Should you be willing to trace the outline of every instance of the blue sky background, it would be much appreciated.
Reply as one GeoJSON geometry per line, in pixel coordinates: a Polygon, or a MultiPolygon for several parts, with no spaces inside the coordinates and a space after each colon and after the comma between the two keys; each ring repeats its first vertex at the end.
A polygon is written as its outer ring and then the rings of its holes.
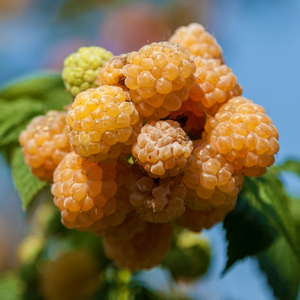
{"type": "MultiPolygon", "coordinates": [[[[245,96],[264,106],[266,111],[272,119],[280,133],[280,151],[278,155],[278,163],[292,157],[299,159],[300,137],[300,98],[299,94],[300,76],[300,0],[209,0],[204,25],[208,27],[208,31],[213,33],[223,48],[225,61],[238,77],[238,81],[243,87],[245,96]]],[[[103,12],[96,11],[81,16],[68,22],[53,23],[53,19],[61,1],[37,1],[22,14],[10,19],[0,19],[0,85],[18,76],[47,67],[52,59],[49,55],[49,50],[66,37],[80,37],[80,41],[89,45],[98,33],[98,24],[103,12]]],[[[219,278],[226,261],[226,249],[225,234],[221,224],[203,233],[211,240],[214,257],[209,273],[197,283],[194,291],[195,299],[212,300],[270,300],[274,299],[271,289],[267,285],[266,276],[259,271],[256,260],[249,258],[235,265],[225,277],[219,278]]],[[[0,216],[10,230],[15,232],[12,244],[16,244],[19,238],[24,232],[24,220],[18,196],[12,185],[9,169],[0,156],[0,216]]],[[[288,191],[294,195],[300,195],[300,183],[295,177],[288,174],[284,177],[288,191]]],[[[154,270],[149,273],[156,276],[163,276],[160,271],[154,270]]]]}

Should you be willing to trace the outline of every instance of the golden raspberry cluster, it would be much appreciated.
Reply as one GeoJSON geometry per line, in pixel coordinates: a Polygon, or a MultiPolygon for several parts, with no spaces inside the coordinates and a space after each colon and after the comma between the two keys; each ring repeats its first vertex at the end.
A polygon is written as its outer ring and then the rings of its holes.
{"type": "MultiPolygon", "coordinates": [[[[47,178],[53,181],[52,190],[55,204],[61,212],[62,222],[67,228],[91,232],[103,239],[106,255],[120,267],[126,267],[133,271],[151,268],[161,262],[170,249],[174,222],[185,228],[195,231],[210,227],[223,220],[228,212],[234,209],[245,176],[261,176],[266,172],[266,168],[274,163],[274,155],[279,151],[278,132],[262,107],[241,96],[242,89],[233,73],[223,62],[221,49],[214,38],[199,24],[193,24],[178,29],[168,42],[160,42],[146,45],[138,51],[113,57],[101,67],[96,79],[99,86],[84,90],[91,85],[81,83],[80,91],[66,113],[50,112],[45,116],[34,119],[20,137],[25,160],[35,175],[42,179],[47,178]]],[[[76,57],[78,65],[85,66],[89,57],[82,55],[76,57]]]]}
{"type": "Polygon", "coordinates": [[[148,175],[155,178],[158,177],[162,178],[170,176],[175,176],[184,171],[193,148],[193,144],[184,130],[180,127],[179,123],[171,120],[164,121],[157,121],[159,122],[152,121],[143,126],[141,133],[138,137],[137,141],[132,148],[132,154],[137,160],[135,161],[147,171],[148,175]]]}
{"type": "Polygon", "coordinates": [[[191,158],[191,162],[184,174],[184,183],[191,191],[188,190],[186,204],[190,208],[196,210],[204,210],[211,207],[223,207],[235,202],[238,193],[241,189],[244,177],[243,175],[235,171],[235,165],[227,160],[225,156],[219,153],[212,144],[205,142],[197,141],[191,158]]]}
{"type": "Polygon", "coordinates": [[[202,25],[195,23],[193,23],[187,26],[182,26],[177,29],[173,35],[168,39],[172,42],[180,44],[188,50],[192,55],[202,57],[206,59],[214,58],[219,60],[223,63],[222,50],[220,46],[212,35],[208,33],[202,25]]]}
{"type": "Polygon", "coordinates": [[[235,165],[235,169],[247,176],[261,176],[266,173],[267,167],[272,165],[275,161],[274,155],[279,151],[278,132],[270,117],[266,115],[263,107],[243,97],[237,97],[230,100],[219,109],[217,114],[213,117],[209,118],[205,126],[205,134],[207,141],[214,145],[218,152],[224,155],[226,159],[235,165]]]}
{"type": "Polygon", "coordinates": [[[200,57],[195,57],[194,61],[196,65],[196,70],[195,75],[196,79],[196,83],[190,91],[190,97],[189,99],[193,101],[193,111],[197,111],[204,112],[211,115],[219,108],[221,104],[236,96],[240,96],[242,94],[242,90],[241,86],[237,84],[237,79],[230,68],[225,65],[221,65],[220,61],[216,59],[204,59],[200,57]]]}
{"type": "Polygon", "coordinates": [[[128,241],[120,241],[110,238],[104,238],[104,246],[106,255],[113,260],[119,268],[127,268],[133,272],[139,269],[149,269],[156,265],[160,264],[171,248],[171,244],[173,232],[173,228],[172,223],[159,224],[147,223],[146,228],[141,233],[137,233],[134,238],[128,241]]]}
{"type": "Polygon", "coordinates": [[[186,194],[186,189],[183,183],[181,176],[174,177],[170,177],[163,179],[159,179],[157,182],[140,169],[139,169],[134,166],[131,167],[131,173],[126,180],[126,186],[131,192],[129,198],[132,205],[136,210],[137,213],[141,218],[153,223],[165,223],[175,219],[181,215],[182,215],[185,210],[184,202],[184,198],[186,194]]]}
{"type": "Polygon", "coordinates": [[[69,109],[66,120],[70,128],[70,142],[75,152],[85,158],[92,162],[105,161],[108,163],[113,163],[118,159],[122,150],[120,143],[127,145],[131,145],[135,140],[131,138],[135,131],[131,128],[139,122],[139,115],[133,103],[129,100],[128,93],[125,93],[121,88],[114,86],[101,86],[101,87],[85,91],[77,95],[74,102],[69,109]]]}
{"type": "Polygon", "coordinates": [[[200,232],[204,228],[209,229],[215,224],[223,221],[228,212],[232,211],[235,207],[235,203],[231,204],[222,208],[213,208],[209,210],[205,211],[199,210],[194,210],[187,208],[186,209],[183,215],[179,217],[176,221],[179,225],[192,231],[196,232],[200,232]]]}
{"type": "Polygon", "coordinates": [[[99,74],[98,81],[99,84],[117,84],[129,90],[130,98],[136,105],[141,116],[157,120],[168,116],[170,112],[180,109],[182,102],[188,98],[189,90],[194,84],[195,78],[194,73],[196,68],[192,58],[187,50],[177,43],[161,42],[144,46],[137,52],[133,52],[116,58],[112,58],[109,62],[105,64],[99,74]]]}
{"type": "Polygon", "coordinates": [[[93,231],[97,231],[101,229],[107,229],[109,225],[117,226],[124,220],[125,216],[131,209],[129,205],[128,194],[126,198],[126,189],[124,196],[115,197],[118,191],[120,191],[128,172],[126,166],[117,164],[106,166],[95,164],[85,160],[74,152],[70,152],[62,161],[56,169],[54,173],[54,183],[51,188],[52,193],[54,196],[54,204],[61,210],[62,221],[67,228],[76,228],[82,231],[88,230],[93,231]]]}
{"type": "Polygon", "coordinates": [[[30,166],[31,172],[41,180],[45,180],[52,181],[54,171],[65,155],[71,151],[68,135],[68,130],[65,118],[67,113],[54,111],[50,111],[44,116],[39,116],[34,118],[20,135],[19,139],[26,164],[30,166]]]}
{"type": "Polygon", "coordinates": [[[64,253],[54,260],[45,260],[43,266],[43,270],[41,273],[40,282],[43,299],[54,300],[62,299],[66,300],[73,299],[71,300],[88,299],[94,295],[98,289],[100,284],[99,279],[99,269],[98,260],[88,251],[78,250],[76,251],[69,251],[64,253]]]}
{"type": "Polygon", "coordinates": [[[107,63],[105,63],[103,67],[100,71],[97,78],[97,82],[99,86],[104,85],[112,85],[119,86],[126,90],[126,88],[124,82],[125,79],[122,70],[122,68],[126,65],[127,61],[127,54],[123,54],[118,56],[114,56],[109,59],[107,63]]]}

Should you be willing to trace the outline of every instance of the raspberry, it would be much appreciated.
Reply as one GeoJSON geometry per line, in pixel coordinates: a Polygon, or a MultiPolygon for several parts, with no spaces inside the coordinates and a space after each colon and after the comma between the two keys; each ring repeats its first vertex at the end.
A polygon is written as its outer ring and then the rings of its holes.
{"type": "Polygon", "coordinates": [[[187,190],[187,195],[185,198],[186,206],[195,210],[206,210],[212,207],[224,207],[236,201],[237,195],[242,186],[244,177],[242,174],[234,172],[234,164],[226,160],[226,157],[218,152],[213,145],[206,142],[196,141],[195,144],[195,148],[191,157],[191,162],[184,174],[184,183],[188,189],[187,190]]]}
{"type": "Polygon", "coordinates": [[[88,252],[84,251],[74,251],[65,253],[55,260],[46,262],[43,266],[43,270],[41,273],[41,291],[44,299],[51,300],[57,300],[61,299],[68,300],[75,300],[90,299],[95,293],[100,285],[99,276],[99,268],[97,260],[88,252]]]}
{"type": "Polygon", "coordinates": [[[115,164],[111,166],[104,166],[95,164],[85,160],[74,152],[71,152],[64,158],[54,172],[54,183],[52,186],[51,191],[54,196],[54,204],[60,209],[63,223],[67,228],[75,228],[81,231],[89,230],[93,232],[101,226],[98,221],[104,219],[108,227],[110,223],[119,225],[124,219],[126,215],[131,209],[128,198],[129,194],[122,188],[123,196],[118,191],[123,185],[128,172],[126,166],[119,164],[115,164]]]}
{"type": "Polygon", "coordinates": [[[195,57],[195,63],[197,68],[195,73],[196,81],[195,85],[191,89],[188,101],[192,100],[194,103],[190,103],[189,106],[193,105],[192,109],[196,115],[204,111],[208,114],[214,116],[219,107],[233,97],[240,96],[242,93],[242,87],[237,84],[237,79],[231,70],[225,65],[221,65],[220,61],[215,59],[203,59],[199,57],[195,57]]]}
{"type": "Polygon", "coordinates": [[[197,103],[191,100],[188,100],[184,102],[181,108],[177,111],[170,114],[170,119],[178,121],[182,128],[189,136],[189,137],[193,137],[200,138],[204,130],[205,120],[206,122],[206,117],[203,111],[199,110],[193,110],[193,103],[197,103]]]}
{"type": "Polygon", "coordinates": [[[159,179],[158,182],[146,175],[146,173],[141,170],[134,164],[131,168],[131,172],[126,179],[126,187],[131,191],[129,199],[131,204],[136,208],[136,211],[141,218],[153,223],[165,223],[178,217],[183,214],[185,208],[183,200],[186,194],[186,189],[182,182],[182,178],[178,176],[171,178],[159,179]]]}
{"type": "Polygon", "coordinates": [[[119,59],[114,64],[113,60],[103,67],[99,75],[98,84],[118,84],[129,89],[130,96],[132,100],[136,105],[141,116],[156,120],[163,118],[169,115],[171,111],[176,111],[181,107],[181,103],[188,98],[188,90],[193,86],[195,79],[193,74],[196,70],[195,65],[187,50],[178,44],[165,42],[155,43],[144,46],[137,52],[133,52],[119,59]],[[120,70],[122,65],[122,75],[120,70]]]}
{"type": "Polygon", "coordinates": [[[64,68],[62,73],[62,77],[66,87],[71,93],[74,97],[79,93],[93,87],[97,87],[96,79],[99,72],[104,63],[112,56],[112,53],[100,47],[81,47],[77,52],[70,55],[65,59],[64,64],[64,68]]]}
{"type": "Polygon", "coordinates": [[[273,124],[271,118],[265,114],[264,108],[243,97],[237,97],[232,99],[221,107],[216,115],[208,120],[205,126],[206,137],[209,142],[214,145],[218,152],[224,155],[227,161],[231,161],[235,169],[249,177],[253,176],[260,177],[267,171],[267,167],[273,165],[275,160],[274,155],[279,151],[278,136],[278,132],[276,128],[273,124]]]}
{"type": "Polygon", "coordinates": [[[179,43],[189,51],[192,55],[199,56],[206,59],[214,58],[220,60],[218,61],[223,62],[222,50],[220,46],[212,35],[208,33],[202,25],[196,23],[192,23],[186,27],[184,26],[179,27],[175,32],[169,39],[170,42],[179,43]]]}
{"type": "Polygon", "coordinates": [[[185,228],[187,228],[195,232],[200,232],[203,228],[208,229],[210,228],[217,223],[222,222],[227,214],[229,212],[233,210],[236,204],[236,202],[233,203],[220,209],[221,208],[214,208],[210,210],[206,211],[197,211],[186,208],[186,209],[183,215],[179,217],[176,221],[179,225],[185,228]]]}
{"type": "Polygon", "coordinates": [[[165,121],[151,121],[142,127],[141,132],[132,148],[132,155],[137,159],[137,163],[141,165],[147,171],[148,175],[155,178],[160,177],[175,176],[184,171],[185,168],[190,155],[193,149],[193,144],[187,135],[177,122],[170,120],[165,121]]]}
{"type": "Polygon", "coordinates": [[[20,134],[19,141],[22,147],[25,162],[30,168],[31,172],[41,180],[47,180],[52,181],[53,174],[54,170],[67,153],[71,151],[68,134],[68,128],[65,120],[66,112],[50,111],[44,116],[40,116],[36,117],[32,120],[24,131],[20,134]]]}
{"type": "Polygon", "coordinates": [[[102,218],[99,222],[101,222],[101,227],[96,231],[92,231],[100,237],[106,237],[111,238],[115,240],[122,241],[128,241],[134,238],[135,234],[142,232],[146,226],[146,222],[140,218],[135,211],[131,211],[131,212],[123,216],[125,217],[121,224],[117,223],[117,225],[111,224],[110,220],[110,216],[102,218]]]}
{"type": "Polygon", "coordinates": [[[170,250],[173,231],[173,226],[171,222],[163,224],[156,224],[148,223],[144,231],[135,235],[134,238],[128,241],[118,241],[111,238],[104,238],[104,247],[107,257],[111,258],[119,268],[127,268],[131,271],[134,272],[140,269],[149,269],[161,263],[164,258],[170,250]]]}
{"type": "Polygon", "coordinates": [[[129,101],[128,96],[120,87],[112,86],[102,86],[98,88],[88,90],[77,95],[74,102],[70,108],[66,118],[67,122],[70,127],[70,142],[75,152],[85,158],[92,162],[102,162],[108,164],[114,163],[120,156],[122,149],[122,144],[131,145],[136,141],[137,133],[142,125],[139,122],[139,115],[133,103],[129,101]],[[132,126],[134,125],[138,126],[133,130],[132,126]]]}
{"type": "Polygon", "coordinates": [[[123,66],[125,66],[127,62],[127,54],[121,54],[123,55],[115,56],[109,59],[109,61],[105,63],[98,74],[97,83],[99,86],[106,85],[113,85],[121,87],[123,90],[127,90],[127,89],[124,82],[125,78],[122,71],[123,66]]]}

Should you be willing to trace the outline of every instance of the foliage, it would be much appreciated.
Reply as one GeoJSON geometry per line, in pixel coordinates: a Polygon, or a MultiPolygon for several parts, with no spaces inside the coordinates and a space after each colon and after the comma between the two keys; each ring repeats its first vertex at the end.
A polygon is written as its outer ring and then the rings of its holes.
{"type": "Polygon", "coordinates": [[[266,175],[261,178],[245,178],[243,189],[239,196],[237,205],[234,211],[228,214],[224,222],[224,227],[226,230],[226,237],[228,241],[228,260],[224,273],[238,260],[250,256],[254,256],[258,258],[259,263],[261,270],[265,272],[268,278],[269,285],[273,288],[275,296],[281,300],[294,300],[297,298],[300,276],[300,254],[299,250],[300,232],[300,202],[292,199],[287,195],[281,182],[279,179],[282,171],[290,171],[300,175],[300,163],[295,161],[290,160],[280,166],[273,167],[266,175]]]}
{"type": "Polygon", "coordinates": [[[26,209],[37,192],[47,185],[47,182],[43,182],[41,181],[31,173],[27,165],[25,164],[21,149],[19,146],[14,149],[12,156],[11,169],[12,167],[12,173],[16,189],[18,190],[21,200],[23,204],[23,208],[26,209]]]}
{"type": "Polygon", "coordinates": [[[171,250],[163,262],[163,266],[169,269],[174,279],[179,280],[191,280],[196,279],[203,275],[207,272],[210,262],[210,247],[209,243],[207,239],[201,235],[197,234],[193,234],[189,232],[184,231],[176,235],[176,239],[171,250]]]}
{"type": "Polygon", "coordinates": [[[9,300],[21,300],[24,288],[23,283],[18,276],[12,272],[4,272],[0,277],[0,294],[2,298],[2,299],[9,300]]]}
{"type": "Polygon", "coordinates": [[[228,259],[224,273],[238,260],[245,258],[246,256],[255,255],[264,251],[271,245],[277,236],[277,232],[273,227],[269,226],[266,216],[248,203],[247,198],[247,192],[242,192],[237,201],[237,205],[234,211],[227,216],[224,221],[224,227],[226,230],[226,237],[229,242],[228,245],[228,259]]]}
{"type": "Polygon", "coordinates": [[[278,299],[293,300],[297,298],[300,276],[300,272],[299,267],[296,256],[293,252],[290,246],[284,237],[280,236],[270,248],[264,253],[258,255],[258,259],[261,269],[267,274],[269,283],[272,287],[274,291],[274,294],[278,299]]]}

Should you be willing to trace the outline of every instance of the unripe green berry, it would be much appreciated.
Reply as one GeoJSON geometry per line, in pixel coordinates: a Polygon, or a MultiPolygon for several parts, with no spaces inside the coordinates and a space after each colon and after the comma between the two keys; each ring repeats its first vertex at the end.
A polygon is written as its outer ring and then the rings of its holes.
{"type": "Polygon", "coordinates": [[[86,90],[90,88],[97,87],[96,79],[99,72],[104,63],[106,63],[113,54],[103,48],[99,47],[80,47],[77,52],[70,55],[65,59],[64,64],[64,68],[62,73],[62,77],[66,87],[74,97],[79,93],[86,90]]]}

